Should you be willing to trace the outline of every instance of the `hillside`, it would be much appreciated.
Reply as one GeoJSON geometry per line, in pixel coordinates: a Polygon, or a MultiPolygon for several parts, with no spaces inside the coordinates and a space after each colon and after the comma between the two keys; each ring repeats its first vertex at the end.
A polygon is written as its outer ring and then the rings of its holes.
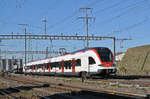
{"type": "Polygon", "coordinates": [[[125,55],[122,60],[122,61],[117,63],[118,71],[119,74],[124,74],[139,75],[147,75],[149,74],[150,76],[150,45],[146,45],[144,46],[137,47],[131,48],[129,48],[125,54],[125,55]]]}

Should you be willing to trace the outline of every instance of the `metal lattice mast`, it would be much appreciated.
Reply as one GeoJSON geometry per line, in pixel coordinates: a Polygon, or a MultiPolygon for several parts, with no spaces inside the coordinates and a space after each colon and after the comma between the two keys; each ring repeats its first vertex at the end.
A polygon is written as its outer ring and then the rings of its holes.
{"type": "Polygon", "coordinates": [[[89,30],[88,26],[89,22],[90,19],[94,19],[95,21],[95,17],[89,17],[89,16],[88,12],[91,11],[92,13],[92,8],[81,8],[79,9],[85,11],[85,17],[77,17],[80,19],[84,19],[86,23],[86,48],[90,47],[89,46],[89,41],[88,43],[89,39],[88,38],[89,34],[89,30]]]}

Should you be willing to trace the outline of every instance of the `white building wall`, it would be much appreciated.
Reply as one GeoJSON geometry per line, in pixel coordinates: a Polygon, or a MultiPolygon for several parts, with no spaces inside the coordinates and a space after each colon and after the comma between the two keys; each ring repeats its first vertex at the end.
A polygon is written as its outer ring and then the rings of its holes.
{"type": "Polygon", "coordinates": [[[121,61],[123,58],[125,54],[126,53],[121,53],[123,54],[116,55],[116,61],[121,61]]]}

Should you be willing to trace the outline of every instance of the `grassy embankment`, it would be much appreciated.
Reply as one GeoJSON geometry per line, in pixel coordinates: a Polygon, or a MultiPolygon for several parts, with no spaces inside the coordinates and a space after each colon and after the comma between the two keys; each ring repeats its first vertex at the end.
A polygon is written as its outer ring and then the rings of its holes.
{"type": "Polygon", "coordinates": [[[123,61],[118,62],[117,64],[118,70],[118,74],[125,74],[129,75],[127,74],[134,75],[150,75],[150,45],[146,45],[144,46],[137,47],[131,48],[129,48],[126,53],[122,60],[123,61]]]}

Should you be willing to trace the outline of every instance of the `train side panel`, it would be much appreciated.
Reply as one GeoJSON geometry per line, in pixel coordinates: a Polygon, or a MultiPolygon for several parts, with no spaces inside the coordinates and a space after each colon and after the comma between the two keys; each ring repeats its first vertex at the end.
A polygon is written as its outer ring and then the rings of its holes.
{"type": "MultiPolygon", "coordinates": [[[[99,54],[98,51],[95,49],[88,49],[88,50],[76,52],[71,54],[63,55],[57,57],[49,58],[32,62],[29,63],[28,62],[26,67],[24,67],[23,71],[26,73],[38,74],[53,75],[66,75],[75,76],[79,76],[81,72],[86,72],[90,75],[101,74],[104,72],[105,73],[115,73],[116,71],[116,67],[111,64],[113,64],[113,60],[109,62],[108,62],[103,59],[100,58],[105,58],[101,52],[99,54]],[[100,56],[101,54],[101,57],[100,56]],[[103,63],[102,61],[103,60],[103,63]]],[[[112,55],[111,57],[113,57],[112,55]]],[[[104,54],[105,56],[105,53],[104,54]]]]}

